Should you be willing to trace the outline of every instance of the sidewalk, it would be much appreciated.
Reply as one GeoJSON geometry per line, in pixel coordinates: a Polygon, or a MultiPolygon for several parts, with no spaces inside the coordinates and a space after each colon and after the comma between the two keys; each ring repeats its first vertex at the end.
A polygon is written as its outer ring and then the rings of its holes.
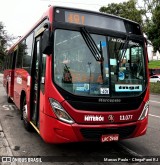
{"type": "Polygon", "coordinates": [[[0,156],[13,156],[11,149],[7,140],[5,136],[2,128],[1,123],[0,124],[0,156]]]}
{"type": "Polygon", "coordinates": [[[0,124],[0,159],[1,157],[0,165],[17,165],[17,163],[15,162],[6,162],[6,161],[7,159],[5,158],[13,156],[13,154],[8,142],[3,131],[1,123],[0,124]],[[4,160],[5,162],[3,162],[4,160]]]}
{"type": "MultiPolygon", "coordinates": [[[[9,156],[13,156],[13,154],[9,144],[5,135],[2,127],[1,122],[0,123],[0,153],[1,161],[4,155],[4,157],[9,156]]],[[[9,165],[7,164],[15,165],[15,163],[7,163],[1,162],[3,163],[0,162],[1,165],[9,165]]],[[[2,82],[2,79],[3,75],[4,74],[0,73],[0,82],[2,82]]]]}

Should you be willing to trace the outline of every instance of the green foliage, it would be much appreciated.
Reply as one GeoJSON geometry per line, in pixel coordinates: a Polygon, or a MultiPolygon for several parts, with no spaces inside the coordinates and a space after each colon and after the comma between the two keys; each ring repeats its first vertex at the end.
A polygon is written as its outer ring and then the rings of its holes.
{"type": "Polygon", "coordinates": [[[154,48],[154,52],[159,51],[160,51],[160,5],[159,5],[157,6],[156,6],[155,10],[154,10],[152,18],[146,25],[146,33],[148,37],[148,38],[152,43],[154,48]]]}
{"type": "Polygon", "coordinates": [[[107,5],[109,6],[105,7],[106,6],[101,7],[99,11],[105,13],[111,14],[125,18],[137,22],[141,25],[143,24],[142,15],[144,12],[144,10],[138,10],[136,7],[136,5],[137,1],[135,0],[129,0],[128,2],[118,3],[112,3],[107,5]]]}
{"type": "Polygon", "coordinates": [[[6,48],[6,46],[7,40],[6,40],[4,27],[1,21],[0,23],[0,53],[3,53],[6,48]]]}
{"type": "Polygon", "coordinates": [[[1,21],[0,24],[0,67],[1,67],[4,60],[5,51],[7,47],[7,40],[6,40],[4,27],[1,21]]]}
{"type": "Polygon", "coordinates": [[[145,18],[144,22],[147,23],[150,21],[151,16],[153,13],[156,7],[156,6],[160,4],[160,1],[158,0],[143,0],[141,4],[143,6],[140,7],[139,5],[139,7],[143,9],[144,12],[143,15],[145,18]]]}
{"type": "Polygon", "coordinates": [[[158,82],[156,83],[150,83],[150,93],[159,94],[160,94],[160,83],[158,82]]]}
{"type": "Polygon", "coordinates": [[[150,61],[149,64],[149,69],[151,69],[160,68],[160,60],[155,60],[157,61],[150,61]]]}
{"type": "Polygon", "coordinates": [[[11,45],[12,43],[13,45],[12,41],[16,38],[13,36],[9,36],[4,28],[4,26],[2,22],[0,22],[0,66],[1,68],[4,61],[4,58],[6,54],[6,50],[8,46],[9,48],[11,45]]]}

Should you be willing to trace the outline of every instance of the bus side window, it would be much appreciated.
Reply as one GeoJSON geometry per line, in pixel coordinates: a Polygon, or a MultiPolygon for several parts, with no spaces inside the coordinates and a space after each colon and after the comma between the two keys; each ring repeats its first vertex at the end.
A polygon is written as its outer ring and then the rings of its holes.
{"type": "Polygon", "coordinates": [[[23,68],[29,72],[30,74],[31,70],[31,60],[32,52],[33,38],[33,33],[29,35],[26,39],[25,47],[23,48],[25,48],[23,58],[23,68]]]}
{"type": "Polygon", "coordinates": [[[15,50],[13,53],[13,54],[15,58],[15,60],[16,60],[14,65],[16,65],[14,67],[16,68],[20,68],[22,61],[20,56],[19,58],[18,51],[19,50],[15,50]],[[21,60],[21,61],[20,62],[20,60],[21,60]]]}
{"type": "Polygon", "coordinates": [[[23,67],[22,66],[22,54],[21,54],[19,49],[18,53],[17,54],[17,49],[14,53],[14,56],[16,56],[16,66],[14,67],[19,68],[23,67]]]}
{"type": "Polygon", "coordinates": [[[45,83],[45,78],[46,64],[46,54],[43,54],[42,57],[42,72],[41,79],[41,83],[45,83]]]}
{"type": "Polygon", "coordinates": [[[9,53],[6,57],[5,62],[4,69],[8,69],[8,59],[9,53]]]}
{"type": "Polygon", "coordinates": [[[8,69],[11,69],[12,67],[11,68],[12,64],[12,54],[9,54],[8,57],[8,69]]]}
{"type": "Polygon", "coordinates": [[[9,68],[10,58],[9,60],[10,53],[7,58],[7,69],[9,69],[9,68]]]}

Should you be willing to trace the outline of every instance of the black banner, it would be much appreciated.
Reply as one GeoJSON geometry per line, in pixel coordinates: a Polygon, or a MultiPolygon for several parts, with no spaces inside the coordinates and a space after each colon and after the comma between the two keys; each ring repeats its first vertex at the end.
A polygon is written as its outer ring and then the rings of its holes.
{"type": "Polygon", "coordinates": [[[39,156],[35,157],[33,156],[29,157],[19,156],[2,156],[4,157],[0,157],[0,162],[7,163],[17,162],[18,163],[34,163],[51,162],[127,162],[131,163],[152,162],[160,162],[160,156],[154,156],[136,157],[108,157],[102,156],[86,157],[68,156],[39,156]]]}

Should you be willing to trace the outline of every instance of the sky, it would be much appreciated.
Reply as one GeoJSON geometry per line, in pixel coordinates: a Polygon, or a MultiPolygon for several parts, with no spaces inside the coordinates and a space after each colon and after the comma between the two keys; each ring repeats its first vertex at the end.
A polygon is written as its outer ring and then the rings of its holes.
{"type": "Polygon", "coordinates": [[[109,3],[118,3],[123,2],[128,0],[0,0],[0,22],[2,22],[5,27],[5,29],[9,35],[12,35],[16,37],[21,36],[22,36],[40,19],[43,14],[47,9],[49,5],[62,6],[72,7],[77,8],[85,9],[95,11],[99,11],[100,6],[105,6],[109,3]]]}

